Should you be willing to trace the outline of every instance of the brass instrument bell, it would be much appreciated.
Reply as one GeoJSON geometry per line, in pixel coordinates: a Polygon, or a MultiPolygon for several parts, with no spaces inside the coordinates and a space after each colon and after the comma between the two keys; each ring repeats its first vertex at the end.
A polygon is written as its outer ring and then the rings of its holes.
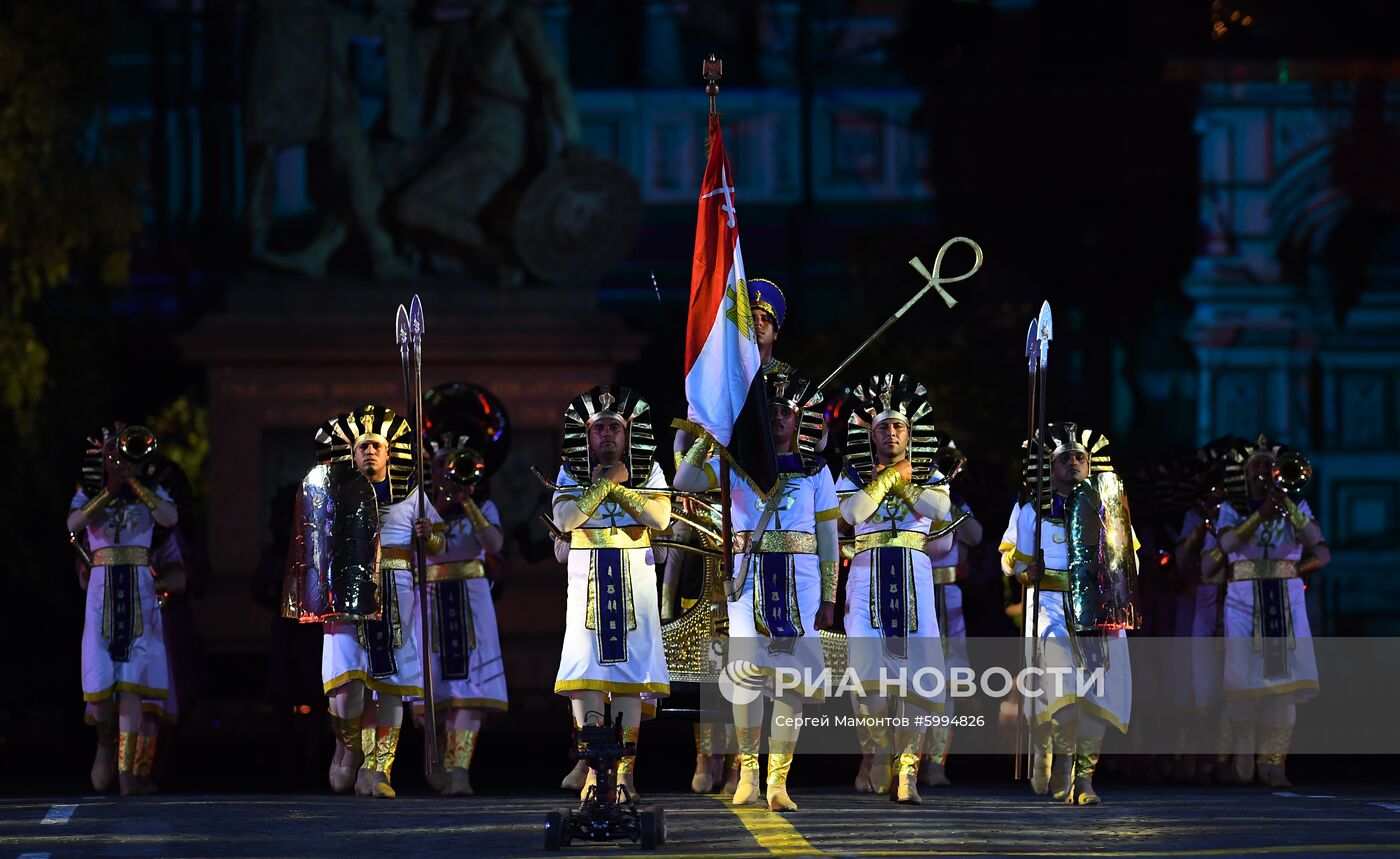
{"type": "Polygon", "coordinates": [[[152,430],[142,425],[128,425],[122,429],[117,438],[117,447],[125,461],[134,463],[141,462],[155,452],[158,445],[156,437],[152,430]]]}
{"type": "Polygon", "coordinates": [[[484,458],[473,448],[462,448],[450,452],[443,469],[443,479],[455,487],[468,488],[479,482],[485,475],[486,468],[484,458]]]}
{"type": "Polygon", "coordinates": [[[1285,494],[1295,496],[1301,493],[1312,479],[1313,471],[1310,461],[1300,453],[1292,450],[1279,456],[1272,469],[1272,478],[1274,486],[1285,494]]]}

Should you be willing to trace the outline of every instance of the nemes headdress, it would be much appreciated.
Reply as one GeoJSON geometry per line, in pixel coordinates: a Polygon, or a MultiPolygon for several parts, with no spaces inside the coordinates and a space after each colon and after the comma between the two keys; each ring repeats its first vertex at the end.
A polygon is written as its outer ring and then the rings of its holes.
{"type": "Polygon", "coordinates": [[[1228,499],[1231,503],[1243,508],[1249,503],[1248,481],[1246,467],[1249,460],[1259,455],[1270,455],[1276,458],[1288,450],[1287,446],[1270,439],[1262,433],[1252,442],[1240,438],[1224,452],[1224,485],[1228,499]]]}
{"type": "Polygon", "coordinates": [[[770,280],[759,278],[747,280],[750,309],[761,309],[774,318],[775,327],[781,328],[785,321],[786,309],[785,297],[777,284],[770,280]]]}
{"type": "Polygon", "coordinates": [[[906,456],[913,468],[913,484],[926,483],[933,472],[940,442],[933,418],[933,408],[927,398],[927,391],[923,385],[903,374],[886,373],[873,376],[866,382],[853,388],[854,402],[850,412],[846,446],[847,465],[855,470],[864,483],[870,480],[875,461],[871,435],[875,426],[885,419],[898,418],[909,426],[910,438],[906,456]]]}
{"type": "Polygon", "coordinates": [[[591,481],[592,462],[588,441],[589,429],[594,422],[605,417],[619,420],[626,427],[628,449],[626,453],[629,482],[638,485],[646,482],[650,473],[656,447],[650,416],[650,405],[636,392],[624,386],[601,385],[593,388],[572,400],[564,412],[564,440],[562,458],[565,468],[575,480],[585,484],[591,481]]]}
{"type": "Polygon", "coordinates": [[[817,469],[825,466],[817,450],[825,429],[824,411],[822,407],[823,395],[809,380],[783,374],[770,374],[765,379],[770,404],[787,406],[798,414],[797,441],[798,451],[808,474],[815,474],[817,469]]]}
{"type": "Polygon", "coordinates": [[[408,421],[387,407],[371,404],[329,420],[316,431],[317,461],[323,464],[353,462],[353,453],[357,444],[368,438],[376,439],[385,446],[388,456],[388,478],[391,504],[404,500],[411,490],[411,478],[416,470],[413,432],[408,421]]]}
{"type": "Polygon", "coordinates": [[[1023,476],[1030,497],[1034,497],[1038,485],[1043,481],[1046,489],[1045,497],[1047,505],[1052,495],[1050,488],[1050,466],[1055,458],[1066,452],[1077,451],[1084,453],[1088,460],[1090,477],[1100,473],[1114,471],[1111,455],[1105,451],[1109,441],[1106,436],[1090,428],[1081,426],[1074,422],[1067,421],[1050,424],[1037,433],[1026,460],[1023,476]]]}

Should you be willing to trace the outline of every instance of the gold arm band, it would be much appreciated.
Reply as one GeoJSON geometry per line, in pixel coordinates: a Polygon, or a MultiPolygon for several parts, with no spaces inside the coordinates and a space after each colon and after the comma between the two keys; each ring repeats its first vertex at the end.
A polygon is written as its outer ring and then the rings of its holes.
{"type": "Polygon", "coordinates": [[[608,495],[633,518],[639,519],[643,510],[648,502],[647,497],[639,491],[614,483],[608,495]]]}
{"type": "Polygon", "coordinates": [[[1290,579],[1298,577],[1298,571],[1296,562],[1285,560],[1274,560],[1240,560],[1233,563],[1230,569],[1230,577],[1232,581],[1290,579]]]}
{"type": "Polygon", "coordinates": [[[111,546],[94,550],[92,554],[92,563],[93,567],[102,566],[120,566],[124,565],[139,566],[148,566],[150,562],[150,552],[146,547],[134,546],[111,546]]]}
{"type": "Polygon", "coordinates": [[[894,486],[892,491],[912,510],[916,505],[923,492],[923,487],[906,481],[900,481],[894,486]]]}
{"type": "MultiPolygon", "coordinates": [[[[758,546],[753,551],[757,553],[790,554],[818,554],[816,535],[807,531],[766,530],[762,535],[758,546]]],[[[736,535],[736,543],[740,550],[746,549],[753,535],[753,531],[738,531],[736,535]]]]}
{"type": "Polygon", "coordinates": [[[580,510],[586,517],[591,518],[598,507],[608,496],[615,484],[609,478],[602,478],[582,493],[578,498],[576,503],[580,510]]]}
{"type": "Polygon", "coordinates": [[[442,553],[446,548],[447,543],[445,534],[435,532],[424,541],[424,548],[429,555],[434,555],[442,553]]]}
{"type": "Polygon", "coordinates": [[[841,515],[839,506],[824,510],[815,512],[815,522],[820,523],[826,521],[840,520],[841,515]]]}
{"type": "Polygon", "coordinates": [[[159,501],[158,497],[146,487],[137,480],[132,479],[129,483],[137,499],[150,510],[155,510],[159,501]]]}
{"type": "Polygon", "coordinates": [[[1204,553],[1206,555],[1210,556],[1212,560],[1219,564],[1224,560],[1224,553],[1218,546],[1204,553]]]}
{"type": "Polygon", "coordinates": [[[466,498],[463,504],[465,516],[471,524],[474,532],[480,534],[489,528],[491,524],[479,507],[472,499],[466,498]]]}
{"type": "Polygon", "coordinates": [[[107,488],[103,488],[99,493],[85,504],[80,509],[85,518],[91,520],[105,507],[112,501],[112,495],[107,488]]]}
{"type": "Polygon", "coordinates": [[[571,549],[591,549],[614,548],[622,549],[645,548],[650,546],[650,530],[643,526],[628,526],[616,528],[581,528],[573,530],[570,537],[571,549]]]}
{"type": "Polygon", "coordinates": [[[932,573],[933,580],[936,585],[950,585],[956,583],[956,567],[952,566],[939,566],[933,568],[932,573]]]}
{"type": "Polygon", "coordinates": [[[1312,521],[1301,510],[1295,502],[1285,496],[1284,503],[1289,520],[1295,532],[1301,532],[1312,521]]]}
{"type": "Polygon", "coordinates": [[[410,548],[385,546],[380,549],[380,567],[381,571],[394,570],[404,570],[409,571],[413,570],[413,552],[410,548]]]}
{"type": "Polygon", "coordinates": [[[821,581],[821,601],[825,603],[834,603],[837,597],[838,577],[838,560],[832,560],[819,562],[821,581]]]}
{"type": "Polygon", "coordinates": [[[481,559],[462,562],[456,562],[430,565],[426,568],[427,580],[431,582],[464,580],[485,578],[486,574],[485,567],[481,559]]]}
{"type": "Polygon", "coordinates": [[[1257,510],[1233,529],[1236,536],[1243,541],[1249,541],[1263,520],[1257,510]]]}
{"type": "Polygon", "coordinates": [[[681,461],[698,469],[703,469],[710,458],[710,444],[707,438],[701,437],[695,441],[681,459],[681,461]]]}
{"type": "Polygon", "coordinates": [[[855,539],[855,554],[878,548],[892,547],[909,549],[921,552],[929,536],[923,532],[902,530],[898,531],[881,530],[857,535],[855,539]]]}
{"type": "Polygon", "coordinates": [[[895,468],[887,468],[867,484],[862,491],[874,501],[877,505],[882,502],[889,491],[904,478],[895,468]]]}

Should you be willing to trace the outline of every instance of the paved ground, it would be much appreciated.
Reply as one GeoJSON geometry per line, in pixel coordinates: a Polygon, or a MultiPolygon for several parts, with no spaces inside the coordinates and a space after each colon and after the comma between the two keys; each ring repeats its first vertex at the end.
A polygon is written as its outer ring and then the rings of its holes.
{"type": "MultiPolygon", "coordinates": [[[[986,856],[990,855],[1221,856],[1262,854],[1376,856],[1400,853],[1400,787],[1331,787],[1314,791],[1276,792],[1263,789],[1127,788],[1105,790],[1106,804],[1097,808],[1068,808],[1031,797],[1021,788],[976,786],[949,791],[926,791],[926,804],[914,808],[833,790],[798,791],[799,812],[776,816],[760,809],[737,811],[717,798],[686,795],[651,795],[645,801],[666,807],[670,842],[659,851],[665,856],[986,856]]],[[[329,856],[352,859],[363,856],[452,855],[499,857],[542,856],[542,816],[566,801],[563,795],[500,795],[451,800],[425,795],[382,801],[326,796],[175,796],[122,800],[112,797],[41,797],[0,799],[0,856],[131,856],[154,857],[255,856],[329,856]]],[[[562,855],[638,855],[639,849],[617,845],[586,845],[565,850],[562,855]]]]}

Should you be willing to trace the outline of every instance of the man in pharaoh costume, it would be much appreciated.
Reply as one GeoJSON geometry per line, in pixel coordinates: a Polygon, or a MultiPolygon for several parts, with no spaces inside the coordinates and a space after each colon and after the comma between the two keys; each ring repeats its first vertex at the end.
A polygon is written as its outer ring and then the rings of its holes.
{"type": "Polygon", "coordinates": [[[112,756],[122,796],[154,793],[151,778],[158,728],[156,712],[143,713],[143,700],[160,701],[169,695],[168,666],[151,551],[155,527],[174,528],[179,516],[166,488],[141,482],[135,464],[156,447],[155,437],[145,427],[131,426],[114,435],[105,429],[89,440],[80,481],[66,523],[70,533],[82,533],[91,554],[82,645],[82,683],[89,719],[98,729],[98,748],[91,775],[96,790],[109,788],[112,756]]]}
{"type": "MultiPolygon", "coordinates": [[[[654,460],[655,446],[648,403],[636,392],[621,386],[597,386],[574,399],[565,410],[564,447],[552,505],[554,526],[569,535],[566,626],[555,691],[570,698],[575,728],[606,723],[609,697],[614,718],[620,714],[625,745],[638,740],[644,695],[666,697],[671,689],[662,640],[652,533],[666,529],[671,520],[670,496],[649,490],[667,491],[665,477],[654,460]]],[[[635,754],[618,760],[618,793],[637,798],[634,780],[635,754]]],[[[584,798],[596,789],[595,774],[590,769],[581,792],[584,798]]]]}
{"type": "Polygon", "coordinates": [[[1230,745],[1228,714],[1222,704],[1223,653],[1215,644],[1224,636],[1223,623],[1224,597],[1227,584],[1224,565],[1212,562],[1212,571],[1207,575],[1203,562],[1206,556],[1219,559],[1217,525],[1221,505],[1224,501],[1224,459],[1236,440],[1225,437],[1200,448],[1187,465],[1183,488],[1190,503],[1183,515],[1179,539],[1174,550],[1177,568],[1193,590],[1193,611],[1190,619],[1192,702],[1199,725],[1191,735],[1214,742],[1213,753],[1198,754],[1194,777],[1202,784],[1234,781],[1229,765],[1230,745]]]}
{"type": "Polygon", "coordinates": [[[944,690],[923,688],[912,679],[922,669],[944,670],[932,566],[924,549],[934,527],[945,524],[951,507],[947,485],[933,463],[939,444],[925,387],[905,375],[886,373],[855,387],[849,420],[846,465],[836,488],[842,494],[841,515],[855,532],[855,552],[848,575],[845,614],[850,668],[855,671],[865,692],[856,705],[867,730],[857,733],[872,761],[867,778],[871,790],[879,794],[894,793],[898,802],[921,803],[916,784],[928,712],[942,712],[944,690]],[[890,719],[902,718],[904,726],[891,732],[890,719]],[[902,677],[906,682],[893,687],[881,680],[902,677]]]}
{"type": "Polygon", "coordinates": [[[1223,620],[1226,648],[1223,686],[1231,725],[1234,778],[1242,784],[1252,779],[1271,787],[1289,787],[1284,768],[1296,718],[1296,705],[1318,694],[1318,676],[1301,578],[1330,562],[1330,552],[1306,501],[1293,502],[1288,491],[1300,492],[1312,474],[1307,461],[1261,435],[1255,444],[1236,450],[1226,463],[1227,501],[1219,506],[1219,548],[1202,559],[1203,574],[1213,573],[1222,563],[1228,565],[1228,588],[1224,599],[1223,620]]]}
{"type": "MultiPolygon", "coordinates": [[[[761,682],[766,696],[774,699],[769,744],[766,802],[772,811],[797,810],[785,787],[800,731],[804,699],[822,700],[824,692],[818,681],[825,664],[818,631],[834,626],[839,542],[837,523],[840,513],[832,477],[815,449],[824,428],[820,394],[809,381],[778,374],[766,376],[779,483],[768,500],[741,479],[731,489],[731,519],[737,540],[734,597],[728,604],[730,645],[727,671],[733,679],[761,682]],[[793,672],[800,681],[798,689],[780,689],[775,682],[778,670],[793,672]]],[[[733,702],[741,774],[732,801],[737,805],[759,801],[759,759],[765,701],[733,702]]],[[[676,487],[690,492],[716,489],[717,457],[710,455],[711,440],[704,438],[695,441],[677,468],[676,487]]]]}
{"type": "Polygon", "coordinates": [[[1131,715],[1131,672],[1125,629],[1136,628],[1136,541],[1128,516],[1127,500],[1108,454],[1103,452],[1109,441],[1104,436],[1072,422],[1052,423],[1034,437],[1027,464],[1028,501],[1015,507],[1001,543],[1003,572],[1016,576],[1026,588],[1027,665],[1042,670],[1038,696],[1027,696],[1025,708],[1036,750],[1032,773],[1032,789],[1070,804],[1089,805],[1101,802],[1091,783],[1108,725],[1126,733],[1131,715]],[[1078,676],[1091,677],[1097,669],[1103,669],[1103,686],[1078,682],[1078,676]],[[1044,508],[1036,510],[1037,495],[1043,498],[1044,508]],[[1095,565],[1093,558],[1106,558],[1107,565],[1095,565]]]}
{"type": "MultiPolygon", "coordinates": [[[[945,662],[949,671],[957,667],[970,668],[962,594],[958,583],[965,579],[969,569],[966,549],[979,545],[983,535],[982,526],[973,515],[970,507],[955,489],[950,488],[950,501],[953,515],[965,514],[954,532],[925,542],[925,551],[932,565],[935,603],[945,662]]],[[[944,767],[951,742],[952,728],[946,725],[933,724],[927,730],[924,760],[920,769],[920,783],[930,787],[946,787],[951,785],[944,767]]],[[[947,439],[940,445],[938,468],[949,480],[963,469],[965,458],[952,439],[947,439]]],[[[952,717],[954,702],[949,701],[944,715],[952,717]]]]}
{"type": "Polygon", "coordinates": [[[412,486],[417,452],[409,422],[384,406],[368,405],[330,420],[316,432],[318,465],[307,474],[298,497],[282,607],[283,616],[303,622],[323,622],[322,680],[338,740],[328,776],[334,792],[394,799],[391,776],[403,718],[402,698],[422,696],[422,673],[419,649],[420,606],[414,583],[414,537],[422,538],[429,556],[443,553],[447,541],[433,526],[442,519],[433,505],[425,505],[426,516],[419,518],[418,487],[412,486]]]}
{"type": "Polygon", "coordinates": [[[502,405],[488,391],[466,383],[452,383],[434,388],[425,395],[425,417],[438,439],[429,442],[435,449],[432,462],[433,505],[444,521],[445,550],[429,557],[426,569],[434,646],[427,661],[432,674],[436,717],[441,721],[437,734],[443,744],[440,770],[429,779],[445,796],[472,796],[469,768],[486,711],[504,712],[508,705],[506,680],[491,587],[485,564],[487,553],[499,554],[505,540],[495,502],[476,499],[485,481],[504,457],[508,425],[502,405]]]}

